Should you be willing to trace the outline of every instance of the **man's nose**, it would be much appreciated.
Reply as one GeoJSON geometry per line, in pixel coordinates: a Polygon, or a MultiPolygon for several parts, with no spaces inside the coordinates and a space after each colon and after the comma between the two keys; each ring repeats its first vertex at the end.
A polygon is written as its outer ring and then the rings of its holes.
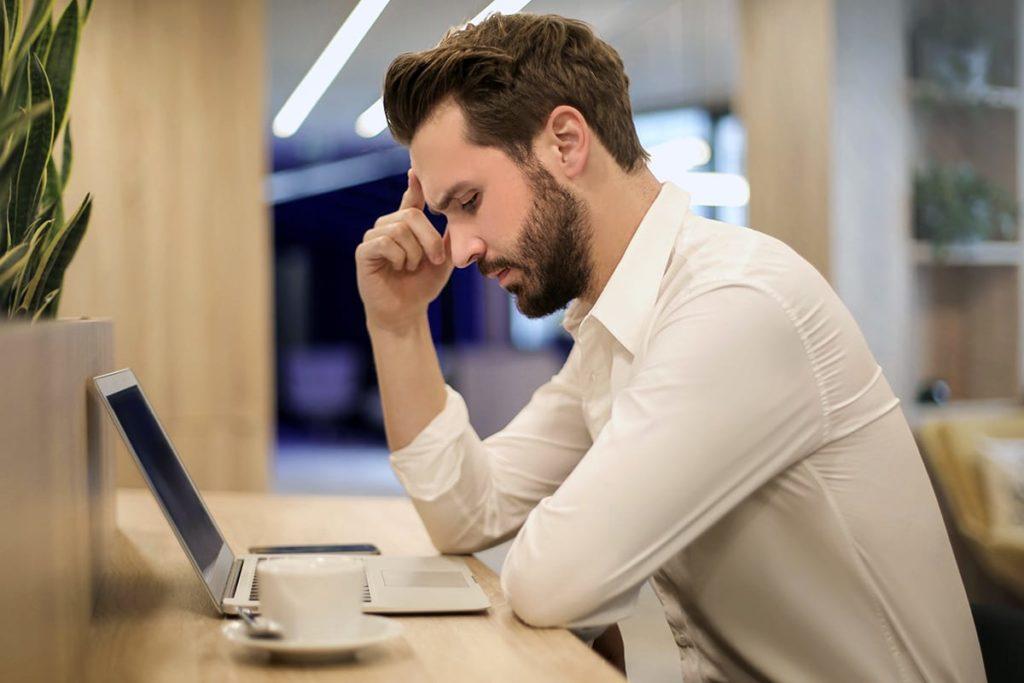
{"type": "Polygon", "coordinates": [[[486,251],[486,243],[478,237],[464,234],[459,230],[454,230],[449,226],[448,231],[450,238],[453,263],[457,268],[466,268],[483,257],[486,251]]]}

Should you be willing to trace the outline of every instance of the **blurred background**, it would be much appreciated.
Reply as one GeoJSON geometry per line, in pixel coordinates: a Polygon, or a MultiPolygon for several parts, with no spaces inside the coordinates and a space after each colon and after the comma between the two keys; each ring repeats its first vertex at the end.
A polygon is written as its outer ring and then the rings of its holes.
{"type": "MultiPolygon", "coordinates": [[[[60,314],[113,317],[119,366],[133,366],[200,488],[404,495],[389,469],[370,349],[355,283],[353,250],[378,215],[394,210],[404,189],[408,155],[385,131],[379,99],[384,72],[395,54],[432,47],[447,28],[466,22],[488,7],[486,0],[364,0],[179,0],[175,2],[98,1],[84,30],[73,104],[76,164],[71,191],[95,195],[92,227],[70,272],[60,314]]],[[[923,443],[938,428],[925,451],[954,529],[977,555],[991,520],[975,489],[980,474],[943,451],[948,420],[1019,417],[1024,379],[1024,248],[1018,231],[1024,148],[1024,9],[1022,0],[538,0],[498,3],[504,11],[552,12],[585,20],[620,53],[629,76],[636,124],[657,176],[690,190],[701,213],[778,236],[824,272],[854,314],[923,443]]],[[[523,319],[499,286],[469,269],[457,272],[429,313],[447,380],[464,395],[481,436],[500,429],[564,360],[570,343],[557,318],[523,319]]],[[[647,604],[654,626],[632,642],[631,677],[647,665],[664,674],[675,658],[655,605],[647,604]]],[[[138,482],[122,459],[120,483],[138,482]]],[[[982,558],[980,574],[1000,573],[982,558]]],[[[1003,436],[1024,440],[1024,426],[1003,436]]]]}

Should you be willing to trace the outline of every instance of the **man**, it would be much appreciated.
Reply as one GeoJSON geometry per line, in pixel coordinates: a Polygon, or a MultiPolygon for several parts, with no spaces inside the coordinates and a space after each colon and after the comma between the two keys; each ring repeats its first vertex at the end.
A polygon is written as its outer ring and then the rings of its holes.
{"type": "Polygon", "coordinates": [[[439,551],[469,553],[515,537],[502,571],[502,586],[513,610],[529,625],[568,627],[590,636],[630,614],[641,584],[651,578],[680,650],[686,681],[980,681],[985,677],[970,612],[930,484],[905,419],[854,321],[822,277],[784,244],[754,231],[706,220],[690,213],[687,193],[652,176],[632,123],[627,78],[618,55],[581,23],[554,16],[512,15],[449,33],[433,50],[398,56],[387,72],[384,100],[391,133],[410,149],[411,168],[400,210],[380,218],[356,251],[358,279],[377,366],[392,463],[439,551]],[[564,322],[576,342],[564,366],[504,430],[482,441],[470,426],[462,398],[443,383],[425,314],[453,270],[475,263],[484,275],[498,278],[526,315],[542,316],[571,303],[564,322]],[[443,238],[421,213],[424,204],[448,218],[443,238]]]}

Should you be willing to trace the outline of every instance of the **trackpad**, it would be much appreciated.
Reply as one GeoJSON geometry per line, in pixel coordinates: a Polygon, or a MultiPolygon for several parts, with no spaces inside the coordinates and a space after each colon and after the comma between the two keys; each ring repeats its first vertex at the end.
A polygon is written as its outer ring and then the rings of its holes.
{"type": "Polygon", "coordinates": [[[382,570],[383,583],[389,587],[452,587],[463,588],[468,585],[463,573],[452,571],[414,571],[392,570],[382,570]]]}

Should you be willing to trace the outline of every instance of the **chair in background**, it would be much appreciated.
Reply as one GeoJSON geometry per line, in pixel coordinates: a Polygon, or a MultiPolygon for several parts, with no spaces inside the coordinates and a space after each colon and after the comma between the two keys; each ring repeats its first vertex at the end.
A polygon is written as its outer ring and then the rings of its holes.
{"type": "Polygon", "coordinates": [[[992,464],[982,448],[993,439],[1015,441],[1024,446],[1024,414],[929,421],[917,429],[917,436],[928,468],[936,486],[950,532],[967,590],[987,676],[989,683],[1010,683],[1024,680],[1024,610],[1020,609],[1024,602],[1024,525],[1019,523],[1019,509],[1016,519],[1006,513],[1007,496],[993,490],[992,464]]]}
{"type": "MultiPolygon", "coordinates": [[[[1007,416],[933,421],[919,427],[917,434],[926,462],[944,505],[951,533],[964,542],[971,557],[989,578],[1009,595],[1008,602],[1024,605],[1024,525],[1008,523],[1000,512],[1005,506],[1005,500],[995,500],[986,468],[988,464],[980,449],[986,439],[1024,440],[1024,413],[1007,416]]],[[[968,595],[974,601],[989,602],[972,593],[968,585],[968,595]]],[[[957,557],[965,574],[965,558],[957,557]]]]}

